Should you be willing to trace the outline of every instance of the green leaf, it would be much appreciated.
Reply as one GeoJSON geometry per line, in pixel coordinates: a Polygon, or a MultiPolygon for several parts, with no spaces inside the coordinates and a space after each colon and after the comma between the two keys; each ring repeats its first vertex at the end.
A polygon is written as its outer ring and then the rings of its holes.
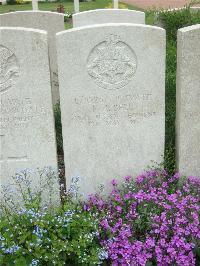
{"type": "Polygon", "coordinates": [[[21,258],[17,258],[15,261],[15,266],[27,266],[26,259],[23,257],[19,257],[21,258]]]}

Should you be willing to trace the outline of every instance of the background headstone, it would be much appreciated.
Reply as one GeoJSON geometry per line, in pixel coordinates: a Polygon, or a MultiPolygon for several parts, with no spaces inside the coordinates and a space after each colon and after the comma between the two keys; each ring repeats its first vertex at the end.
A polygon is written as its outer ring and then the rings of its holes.
{"type": "Polygon", "coordinates": [[[179,30],[178,33],[177,74],[177,100],[176,135],[177,167],[181,174],[186,175],[193,175],[200,176],[200,150],[199,146],[200,140],[200,25],[194,25],[196,26],[187,27],[179,30]]]}
{"type": "Polygon", "coordinates": [[[38,6],[38,0],[32,0],[32,8],[35,12],[36,11],[39,9],[38,6]]]}
{"type": "MultiPolygon", "coordinates": [[[[57,170],[57,161],[55,137],[52,99],[51,94],[50,78],[47,41],[47,33],[43,31],[20,28],[1,28],[0,29],[0,185],[6,185],[11,183],[11,176],[25,168],[35,170],[37,167],[42,168],[51,166],[57,170]]],[[[33,180],[33,185],[38,185],[38,180],[33,180]]]]}
{"type": "Polygon", "coordinates": [[[7,1],[5,0],[0,0],[1,5],[6,5],[7,3],[7,1]]]}
{"type": "Polygon", "coordinates": [[[74,0],[74,12],[77,13],[78,13],[80,8],[79,5],[79,0],[74,0]]]}
{"type": "Polygon", "coordinates": [[[165,31],[159,28],[141,25],[125,24],[108,24],[70,30],[57,34],[57,46],[62,118],[66,177],[68,187],[72,177],[78,175],[83,178],[79,185],[81,193],[92,193],[101,182],[107,187],[111,179],[120,177],[124,175],[133,175],[139,173],[154,161],[161,162],[164,151],[165,117],[165,31]]]}
{"type": "Polygon", "coordinates": [[[194,7],[190,7],[190,11],[193,13],[197,13],[200,12],[200,6],[192,6],[194,7]]]}
{"type": "Polygon", "coordinates": [[[113,0],[113,7],[116,9],[118,9],[119,5],[119,0],[113,0]]]}
{"type": "MultiPolygon", "coordinates": [[[[59,13],[54,12],[40,11],[19,11],[17,12],[13,12],[0,15],[0,26],[11,27],[21,27],[38,29],[48,31],[49,54],[50,64],[52,89],[53,101],[54,105],[59,99],[59,88],[57,76],[57,60],[56,53],[55,34],[60,31],[64,31],[64,15],[59,13]]],[[[22,44],[21,50],[23,49],[25,44],[22,44]]]]}
{"type": "Polygon", "coordinates": [[[145,13],[140,11],[121,9],[96,9],[98,10],[94,10],[82,12],[73,15],[73,27],[79,27],[97,24],[114,23],[130,23],[145,24],[145,13]]]}

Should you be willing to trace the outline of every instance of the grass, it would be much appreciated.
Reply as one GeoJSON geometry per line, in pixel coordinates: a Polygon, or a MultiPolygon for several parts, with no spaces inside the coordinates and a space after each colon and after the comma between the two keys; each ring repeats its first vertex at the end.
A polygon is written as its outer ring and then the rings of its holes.
{"type": "MultiPolygon", "coordinates": [[[[57,8],[60,4],[64,6],[64,8],[65,12],[69,13],[73,13],[74,11],[74,6],[73,1],[69,2],[65,2],[59,1],[61,2],[39,2],[39,10],[46,11],[57,11],[57,8]]],[[[112,0],[94,0],[96,1],[86,2],[80,2],[80,11],[84,11],[96,9],[107,8],[111,8],[112,6],[112,0]]],[[[6,5],[0,6],[0,14],[6,13],[8,12],[21,11],[32,10],[32,6],[31,1],[22,4],[6,5]]],[[[134,6],[126,5],[128,9],[135,10],[142,10],[134,6]]],[[[152,16],[148,15],[146,23],[151,25],[152,20],[152,16]]],[[[67,22],[66,21],[65,26],[66,29],[70,29],[72,26],[71,22],[67,22]]]]}
{"type": "MultiPolygon", "coordinates": [[[[61,2],[39,2],[39,10],[52,11],[56,11],[57,8],[59,4],[62,4],[64,7],[66,12],[73,13],[74,7],[73,2],[65,2],[59,1],[61,2]]],[[[96,1],[86,2],[80,2],[80,11],[84,11],[88,10],[104,8],[111,6],[112,6],[112,0],[94,0],[96,1]]],[[[0,6],[0,13],[4,13],[12,11],[17,11],[32,10],[32,6],[31,2],[28,2],[23,4],[7,5],[0,6]]],[[[129,6],[127,7],[130,9],[134,9],[139,10],[137,7],[129,6]]]]}
{"type": "MultiPolygon", "coordinates": [[[[39,10],[46,11],[56,11],[58,6],[60,5],[60,4],[64,6],[65,12],[69,13],[73,13],[74,11],[74,5],[72,1],[70,2],[65,2],[59,1],[61,2],[39,2],[39,10]]],[[[80,2],[80,11],[84,11],[96,9],[106,8],[110,7],[111,9],[113,0],[94,0],[96,1],[86,2],[80,2]]],[[[31,1],[30,1],[23,4],[7,5],[0,6],[0,14],[6,13],[8,12],[21,11],[32,10],[32,6],[31,1]]],[[[154,19],[154,12],[148,12],[147,10],[146,15],[146,24],[151,25],[153,25],[154,19]]],[[[126,5],[128,9],[133,10],[135,10],[144,11],[136,6],[126,5]]],[[[71,23],[67,22],[69,23],[66,23],[66,29],[68,29],[72,27],[71,23]]]]}

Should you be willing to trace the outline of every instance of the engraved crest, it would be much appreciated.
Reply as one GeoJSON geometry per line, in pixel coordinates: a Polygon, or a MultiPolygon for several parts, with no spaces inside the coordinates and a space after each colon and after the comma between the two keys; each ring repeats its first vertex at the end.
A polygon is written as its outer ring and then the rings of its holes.
{"type": "Polygon", "coordinates": [[[135,54],[131,47],[125,43],[120,40],[119,36],[113,35],[109,35],[106,40],[100,43],[94,47],[89,55],[88,59],[87,66],[88,73],[93,80],[102,88],[110,90],[119,89],[127,85],[133,78],[136,71],[137,65],[137,59],[135,54]]]}
{"type": "Polygon", "coordinates": [[[0,92],[6,91],[8,89],[13,86],[17,77],[19,76],[19,65],[16,57],[12,51],[11,51],[7,48],[1,45],[0,46],[0,92]]]}

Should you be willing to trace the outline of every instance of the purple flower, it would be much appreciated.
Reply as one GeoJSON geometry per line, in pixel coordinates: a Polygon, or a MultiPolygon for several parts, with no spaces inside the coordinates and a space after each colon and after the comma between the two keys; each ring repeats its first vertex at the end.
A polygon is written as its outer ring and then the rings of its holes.
{"type": "Polygon", "coordinates": [[[124,178],[126,182],[130,182],[132,178],[131,176],[125,176],[124,178]]]}
{"type": "Polygon", "coordinates": [[[116,206],[116,211],[120,213],[122,212],[122,207],[118,206],[116,206]]]}
{"type": "Polygon", "coordinates": [[[118,186],[116,179],[112,180],[113,189],[106,200],[102,200],[99,194],[90,202],[91,206],[98,206],[100,219],[99,234],[99,239],[100,243],[107,253],[112,265],[119,265],[144,266],[148,263],[155,263],[159,266],[182,265],[194,266],[196,262],[195,254],[194,250],[197,244],[200,243],[200,223],[199,219],[200,205],[200,183],[199,179],[192,177],[182,181],[178,173],[170,177],[165,170],[150,170],[136,177],[135,182],[131,182],[131,177],[124,177],[126,182],[118,186]]]}
{"type": "Polygon", "coordinates": [[[118,183],[116,179],[113,179],[111,182],[111,183],[113,186],[117,186],[118,183]]]}
{"type": "Polygon", "coordinates": [[[100,224],[103,228],[107,230],[107,229],[111,228],[110,227],[108,223],[108,220],[107,219],[103,219],[100,223],[100,224]]]}

